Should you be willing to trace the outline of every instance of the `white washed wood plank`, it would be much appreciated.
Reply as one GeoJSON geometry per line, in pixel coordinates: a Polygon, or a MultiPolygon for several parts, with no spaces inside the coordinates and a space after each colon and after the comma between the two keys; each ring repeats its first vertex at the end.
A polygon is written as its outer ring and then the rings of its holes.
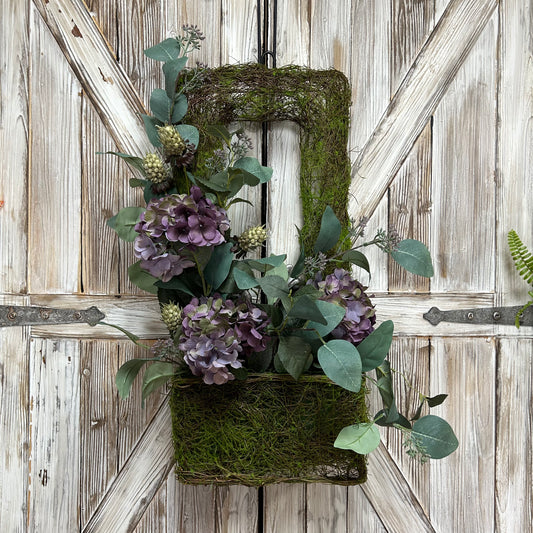
{"type": "Polygon", "coordinates": [[[3,155],[0,176],[0,291],[4,292],[19,293],[27,291],[26,271],[27,267],[27,187],[29,132],[29,83],[28,79],[29,57],[29,12],[27,3],[21,4],[15,0],[0,2],[0,90],[2,101],[0,108],[0,151],[3,155]]]}
{"type": "Polygon", "coordinates": [[[216,502],[215,504],[216,492],[212,486],[206,486],[186,485],[170,479],[175,475],[172,471],[167,482],[167,508],[169,513],[167,517],[167,522],[169,525],[167,531],[174,531],[182,533],[212,532],[216,532],[216,502]]]}
{"type": "Polygon", "coordinates": [[[81,148],[80,144],[81,124],[81,106],[80,87],[67,65],[59,48],[37,12],[32,10],[31,66],[32,70],[31,85],[32,108],[31,119],[32,136],[31,149],[31,173],[29,211],[29,248],[28,283],[31,292],[80,292],[81,232],[81,148]]]}
{"type": "Polygon", "coordinates": [[[126,462],[112,483],[89,522],[83,529],[83,533],[96,532],[129,532],[136,526],[151,501],[161,485],[166,479],[174,463],[171,430],[171,417],[167,402],[165,402],[133,449],[126,462]]]}
{"type": "Polygon", "coordinates": [[[533,352],[533,340],[504,338],[500,340],[497,370],[497,393],[496,476],[495,484],[496,498],[496,532],[501,533],[516,531],[529,531],[533,522],[533,456],[532,451],[533,415],[531,401],[533,394],[533,374],[531,362],[531,356],[533,352]]]}
{"type": "MultiPolygon", "coordinates": [[[[29,341],[28,328],[15,327],[0,329],[0,406],[0,425],[2,429],[0,436],[0,531],[24,533],[27,529],[28,494],[29,402],[29,384],[28,380],[29,370],[29,341]]],[[[8,297],[0,296],[1,305],[26,305],[28,298],[12,296],[8,297]]]]}
{"type": "Polygon", "coordinates": [[[395,95],[387,111],[375,129],[373,134],[355,164],[351,191],[360,212],[369,215],[374,211],[421,131],[426,124],[468,53],[486,25],[498,3],[498,0],[452,0],[395,95]]]}
{"type": "Polygon", "coordinates": [[[31,430],[29,504],[28,531],[79,531],[80,435],[79,418],[80,414],[79,341],[43,339],[31,339],[30,358],[30,422],[31,430]]]}
{"type": "Polygon", "coordinates": [[[306,533],[323,533],[337,531],[345,531],[349,525],[347,522],[347,487],[329,484],[309,483],[306,489],[306,503],[307,507],[306,518],[306,533]]]}
{"type": "MultiPolygon", "coordinates": [[[[350,112],[351,123],[348,147],[352,166],[357,159],[390,101],[390,40],[391,6],[389,0],[380,2],[353,2],[351,20],[351,64],[349,77],[352,89],[352,104],[350,112]]],[[[354,269],[359,279],[373,291],[386,291],[388,287],[388,262],[386,256],[374,246],[365,251],[372,270],[372,276],[370,281],[367,273],[361,269],[354,269]]],[[[353,195],[349,193],[348,202],[348,215],[357,222],[363,216],[370,217],[365,236],[371,239],[379,228],[388,228],[388,198],[383,198],[372,215],[353,195]]],[[[359,176],[353,180],[361,180],[359,176]]]]}
{"type": "Polygon", "coordinates": [[[282,483],[278,484],[268,485],[264,487],[264,504],[263,521],[265,533],[279,533],[283,531],[294,533],[306,533],[306,484],[297,484],[282,483]]]}
{"type": "Polygon", "coordinates": [[[430,517],[437,531],[455,531],[460,530],[483,533],[494,530],[495,435],[496,367],[495,342],[493,338],[473,339],[464,337],[460,339],[436,338],[432,339],[431,362],[431,395],[446,393],[450,396],[442,405],[432,409],[432,414],[443,417],[454,429],[460,444],[458,450],[446,458],[430,462],[430,517]]]}
{"type": "MultiPolygon", "coordinates": [[[[409,295],[394,293],[376,293],[372,299],[375,304],[378,321],[394,320],[396,335],[427,336],[431,335],[446,336],[491,336],[497,331],[494,325],[448,323],[442,322],[437,326],[433,326],[422,317],[433,306],[443,310],[452,310],[489,307],[494,305],[494,293],[466,294],[417,294],[409,295]]],[[[31,295],[31,305],[65,308],[87,308],[95,304],[106,316],[104,321],[121,326],[145,339],[168,337],[168,331],[161,320],[157,300],[153,297],[117,297],[66,295],[31,295]]],[[[114,328],[99,325],[93,328],[87,325],[67,324],[60,326],[32,326],[32,335],[42,337],[50,336],[80,338],[124,338],[123,334],[114,328]]],[[[524,335],[533,335],[531,328],[520,328],[524,335]]],[[[512,325],[506,327],[506,331],[514,334],[516,330],[512,325]]]]}
{"type": "Polygon", "coordinates": [[[360,486],[372,506],[383,523],[385,530],[395,532],[406,532],[411,531],[415,532],[434,533],[435,531],[417,498],[383,444],[380,444],[378,448],[368,456],[368,481],[360,486]]]}
{"type": "MultiPolygon", "coordinates": [[[[499,63],[501,71],[500,75],[498,117],[499,115],[498,149],[499,177],[498,184],[496,264],[496,288],[498,305],[516,305],[526,303],[528,286],[515,270],[507,244],[507,234],[511,229],[515,230],[529,249],[533,249],[533,216],[531,202],[533,195],[532,135],[533,95],[530,89],[533,85],[533,63],[531,59],[531,34],[533,30],[533,23],[530,16],[533,7],[530,1],[516,0],[507,0],[500,5],[500,46],[499,63]]],[[[515,335],[528,334],[527,328],[521,328],[515,335]]]]}
{"type": "Polygon", "coordinates": [[[172,531],[175,526],[174,524],[170,523],[167,530],[167,506],[166,483],[163,483],[153,498],[134,530],[134,533],[165,533],[168,531],[172,531]]]}
{"type": "Polygon", "coordinates": [[[432,196],[431,243],[430,247],[436,274],[431,281],[432,290],[439,292],[454,291],[486,292],[494,289],[495,195],[496,93],[497,14],[490,19],[436,110],[433,122],[432,196]]]}
{"type": "Polygon", "coordinates": [[[348,533],[387,533],[380,518],[370,503],[360,486],[348,487],[347,521],[349,525],[348,533]]]}
{"type": "Polygon", "coordinates": [[[216,529],[217,533],[256,533],[258,530],[258,489],[251,487],[233,485],[235,486],[218,487],[216,493],[216,507],[217,511],[216,522],[216,529]]]}
{"type": "Polygon", "coordinates": [[[118,404],[119,400],[115,383],[115,375],[118,369],[118,345],[117,341],[101,340],[81,341],[80,375],[81,379],[80,410],[80,453],[81,457],[80,470],[80,522],[82,529],[89,520],[118,470],[117,440],[118,434],[118,404]]]}
{"type": "Polygon", "coordinates": [[[142,153],[150,149],[150,145],[146,137],[142,123],[138,113],[144,112],[139,97],[130,81],[116,61],[105,39],[81,0],[58,0],[51,2],[44,0],[33,1],[57,42],[100,117],[116,143],[119,151],[133,154],[142,153]]]}

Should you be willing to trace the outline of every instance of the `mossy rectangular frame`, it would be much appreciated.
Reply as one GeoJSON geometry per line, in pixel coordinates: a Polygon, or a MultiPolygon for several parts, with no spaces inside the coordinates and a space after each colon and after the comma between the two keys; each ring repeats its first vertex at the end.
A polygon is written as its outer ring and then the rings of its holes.
{"type": "Polygon", "coordinates": [[[332,207],[345,230],[348,226],[347,201],[350,182],[350,163],[347,151],[351,94],[349,83],[344,74],[336,70],[318,70],[297,66],[289,66],[272,69],[260,64],[230,65],[206,70],[201,82],[188,95],[189,108],[186,122],[195,125],[200,131],[202,140],[198,149],[198,174],[202,173],[206,159],[219,144],[219,140],[207,134],[206,126],[217,124],[228,125],[236,121],[268,122],[289,120],[297,124],[300,130],[300,151],[301,159],[300,184],[304,223],[302,230],[303,241],[306,249],[311,249],[320,228],[320,217],[328,204],[332,207]]]}

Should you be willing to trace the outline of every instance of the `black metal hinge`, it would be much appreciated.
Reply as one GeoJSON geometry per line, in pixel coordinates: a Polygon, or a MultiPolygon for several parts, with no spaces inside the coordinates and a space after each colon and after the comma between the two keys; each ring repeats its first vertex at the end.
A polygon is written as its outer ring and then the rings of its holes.
{"type": "MultiPolygon", "coordinates": [[[[480,308],[442,311],[436,307],[432,307],[428,312],[423,315],[425,319],[435,326],[442,322],[481,324],[482,325],[494,325],[498,324],[507,325],[515,325],[515,317],[523,306],[511,306],[509,307],[502,307],[480,308]]],[[[520,326],[533,326],[533,307],[529,307],[523,314],[520,320],[520,326]]]]}
{"type": "Polygon", "coordinates": [[[93,306],[85,310],[69,309],[58,309],[43,307],[0,305],[0,327],[17,326],[43,325],[46,324],[53,325],[75,323],[86,323],[92,326],[96,325],[106,316],[97,307],[93,306]]]}

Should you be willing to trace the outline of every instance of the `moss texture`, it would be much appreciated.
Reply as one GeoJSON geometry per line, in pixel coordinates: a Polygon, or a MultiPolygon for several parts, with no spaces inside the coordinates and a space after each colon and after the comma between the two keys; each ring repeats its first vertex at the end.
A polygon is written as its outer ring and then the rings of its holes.
{"type": "Polygon", "coordinates": [[[188,378],[176,379],[171,390],[171,405],[177,474],[180,481],[192,484],[240,484],[256,486],[277,482],[321,482],[349,485],[361,483],[367,479],[365,457],[350,451],[333,448],[333,443],[338,433],[344,426],[368,420],[366,411],[364,390],[354,394],[335,385],[325,376],[302,376],[297,382],[287,375],[271,374],[256,374],[241,382],[233,382],[220,386],[207,386],[197,379],[188,378]]]}
{"type": "Polygon", "coordinates": [[[348,226],[347,202],[350,179],[350,163],[347,151],[351,94],[349,83],[343,73],[333,69],[320,71],[298,66],[288,66],[271,70],[260,64],[246,64],[225,66],[207,70],[201,83],[188,94],[189,110],[185,122],[197,126],[201,134],[201,140],[198,152],[198,174],[202,174],[205,160],[218,145],[218,140],[206,134],[206,126],[216,124],[226,125],[239,121],[267,122],[289,120],[299,125],[301,160],[300,183],[304,223],[302,230],[303,240],[307,250],[312,248],[320,226],[319,218],[328,204],[332,207],[344,228],[348,226]]]}

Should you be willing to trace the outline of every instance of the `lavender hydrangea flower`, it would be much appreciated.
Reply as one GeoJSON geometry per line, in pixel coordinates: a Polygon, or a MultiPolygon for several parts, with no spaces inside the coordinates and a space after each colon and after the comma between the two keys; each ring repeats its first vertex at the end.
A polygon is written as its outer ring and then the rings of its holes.
{"type": "Polygon", "coordinates": [[[215,296],[210,298],[193,298],[189,304],[182,309],[182,329],[178,346],[184,353],[184,360],[194,375],[203,377],[203,381],[208,384],[222,384],[235,378],[230,369],[242,368],[242,361],[238,357],[250,355],[251,353],[264,350],[269,339],[266,331],[269,321],[267,314],[249,302],[241,301],[236,303],[229,299],[224,301],[221,297],[215,296]]]}
{"type": "Polygon", "coordinates": [[[350,273],[342,269],[336,269],[333,274],[328,275],[323,281],[320,272],[309,283],[324,292],[324,296],[319,299],[337,304],[346,309],[345,315],[340,324],[330,333],[334,338],[346,340],[357,345],[373,331],[376,320],[374,307],[365,291],[365,287],[351,277],[350,273]]]}
{"type": "Polygon", "coordinates": [[[136,257],[141,259],[141,268],[164,281],[168,281],[174,276],[180,275],[185,269],[195,265],[190,259],[189,253],[199,247],[216,246],[225,242],[224,234],[230,227],[225,210],[215,205],[212,201],[205,197],[199,187],[192,186],[190,195],[178,194],[169,195],[159,199],[152,199],[134,229],[140,234],[135,238],[134,248],[136,257]]]}

